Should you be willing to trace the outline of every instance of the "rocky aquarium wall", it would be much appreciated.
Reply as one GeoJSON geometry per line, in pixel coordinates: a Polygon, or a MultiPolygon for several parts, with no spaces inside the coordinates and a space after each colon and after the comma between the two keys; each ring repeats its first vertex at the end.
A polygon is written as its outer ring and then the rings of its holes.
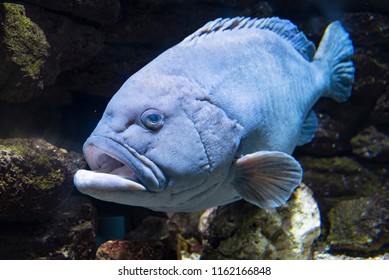
{"type": "Polygon", "coordinates": [[[389,35],[389,5],[387,1],[371,0],[320,1],[314,0],[280,1],[236,0],[137,0],[72,0],[66,1],[26,0],[0,2],[0,259],[275,259],[389,259],[389,108],[388,65],[389,35]],[[79,168],[87,168],[80,148],[98,122],[108,101],[126,79],[166,49],[176,44],[212,19],[235,16],[265,17],[274,16],[290,19],[317,45],[327,24],[338,18],[349,33],[355,48],[354,59],[356,74],[352,97],[348,102],[340,104],[323,98],[314,108],[319,118],[319,127],[312,142],[295,150],[293,156],[299,160],[304,170],[303,181],[286,205],[270,210],[263,210],[242,201],[199,213],[184,214],[158,213],[143,208],[119,205],[95,200],[78,193],[72,182],[73,175],[79,168]]]}

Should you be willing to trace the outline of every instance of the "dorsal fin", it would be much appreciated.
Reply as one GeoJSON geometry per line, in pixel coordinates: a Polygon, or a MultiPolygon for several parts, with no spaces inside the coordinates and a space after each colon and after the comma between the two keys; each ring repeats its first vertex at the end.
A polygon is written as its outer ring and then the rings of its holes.
{"type": "Polygon", "coordinates": [[[312,61],[316,49],[313,43],[307,39],[303,32],[300,32],[295,25],[288,20],[279,19],[278,17],[264,18],[259,19],[246,17],[237,17],[233,18],[219,18],[206,24],[195,32],[184,39],[182,42],[195,42],[209,34],[217,32],[222,32],[227,30],[258,29],[268,30],[289,41],[292,45],[303,57],[309,61],[312,61]]]}

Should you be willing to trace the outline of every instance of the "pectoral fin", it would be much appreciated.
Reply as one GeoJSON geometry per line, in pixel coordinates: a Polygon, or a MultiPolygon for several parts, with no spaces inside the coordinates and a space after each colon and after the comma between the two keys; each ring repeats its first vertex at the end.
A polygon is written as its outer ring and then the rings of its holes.
{"type": "Polygon", "coordinates": [[[280,206],[287,201],[291,194],[301,181],[302,177],[302,170],[300,164],[292,157],[282,152],[270,151],[261,151],[241,157],[235,162],[236,174],[233,183],[234,188],[245,200],[262,208],[272,208],[280,206]]]}

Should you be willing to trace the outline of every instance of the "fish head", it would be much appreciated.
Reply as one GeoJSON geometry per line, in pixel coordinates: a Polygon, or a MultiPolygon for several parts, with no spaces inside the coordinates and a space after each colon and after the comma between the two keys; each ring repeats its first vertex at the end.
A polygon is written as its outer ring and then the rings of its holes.
{"type": "Polygon", "coordinates": [[[84,145],[83,151],[91,172],[84,171],[75,175],[75,184],[80,191],[99,199],[123,204],[146,207],[154,210],[169,211],[191,211],[209,207],[206,201],[214,188],[225,179],[238,147],[241,128],[235,121],[229,119],[224,112],[207,99],[207,93],[198,83],[181,76],[167,75],[153,75],[146,72],[136,74],[130,78],[126,82],[110,101],[99,123],[84,145]]]}

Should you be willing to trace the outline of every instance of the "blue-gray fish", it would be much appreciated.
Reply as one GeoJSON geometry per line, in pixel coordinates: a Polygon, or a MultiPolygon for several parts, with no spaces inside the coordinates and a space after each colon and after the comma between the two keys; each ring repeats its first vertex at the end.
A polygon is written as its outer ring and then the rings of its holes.
{"type": "Polygon", "coordinates": [[[285,203],[302,178],[302,170],[299,163],[290,155],[297,145],[302,145],[312,140],[317,126],[317,119],[311,107],[322,97],[328,97],[340,102],[346,101],[350,95],[354,76],[354,67],[352,61],[353,47],[348,35],[338,21],[331,23],[327,28],[317,50],[312,42],[289,21],[276,18],[253,19],[238,17],[230,19],[217,19],[210,22],[175,46],[164,52],[128,79],[110,101],[99,123],[84,145],[83,152],[91,170],[80,170],[75,174],[74,183],[81,192],[102,200],[123,204],[146,207],[158,211],[195,211],[226,204],[242,199],[263,208],[277,207],[285,203]]]}

